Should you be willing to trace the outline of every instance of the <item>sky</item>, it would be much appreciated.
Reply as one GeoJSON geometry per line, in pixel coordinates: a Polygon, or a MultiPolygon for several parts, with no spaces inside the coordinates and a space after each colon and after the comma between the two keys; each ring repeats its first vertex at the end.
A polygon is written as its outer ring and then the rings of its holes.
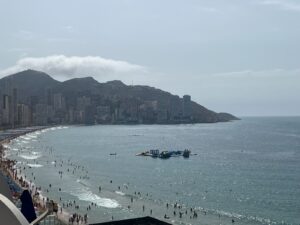
{"type": "Polygon", "coordinates": [[[101,83],[111,80],[120,80],[127,84],[154,86],[180,96],[190,94],[193,100],[206,107],[217,112],[228,112],[238,116],[287,116],[300,115],[300,0],[147,0],[53,0],[49,1],[29,0],[24,1],[10,0],[0,0],[0,25],[1,29],[0,42],[0,78],[27,69],[33,69],[45,72],[60,81],[78,77],[92,76],[101,83]]]}

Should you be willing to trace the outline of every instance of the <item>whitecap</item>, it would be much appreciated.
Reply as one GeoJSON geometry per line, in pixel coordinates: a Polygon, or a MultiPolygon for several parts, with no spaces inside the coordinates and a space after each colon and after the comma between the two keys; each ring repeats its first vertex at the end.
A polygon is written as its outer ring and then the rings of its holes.
{"type": "Polygon", "coordinates": [[[116,194],[123,196],[126,194],[120,191],[115,191],[116,194]]]}
{"type": "Polygon", "coordinates": [[[43,165],[39,164],[27,164],[27,166],[37,168],[43,167],[43,165]]]}
{"type": "Polygon", "coordinates": [[[32,139],[34,139],[38,137],[35,135],[26,135],[29,137],[32,139]]]}
{"type": "Polygon", "coordinates": [[[21,158],[31,160],[37,159],[41,157],[41,155],[25,155],[24,154],[20,155],[21,158]]]}
{"type": "Polygon", "coordinates": [[[27,141],[22,141],[22,143],[26,144],[30,143],[27,141]]]}
{"type": "Polygon", "coordinates": [[[76,182],[81,183],[79,184],[83,184],[82,185],[87,187],[89,185],[85,183],[81,180],[79,179],[77,179],[76,182]]]}
{"type": "Polygon", "coordinates": [[[17,151],[19,150],[17,148],[13,148],[10,150],[17,151]]]}
{"type": "Polygon", "coordinates": [[[27,136],[21,136],[22,139],[27,140],[31,140],[31,138],[27,136]]]}

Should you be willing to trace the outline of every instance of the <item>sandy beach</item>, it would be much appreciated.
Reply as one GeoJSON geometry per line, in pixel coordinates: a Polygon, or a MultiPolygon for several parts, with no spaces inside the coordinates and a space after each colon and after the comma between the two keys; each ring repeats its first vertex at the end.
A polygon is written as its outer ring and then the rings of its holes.
{"type": "MultiPolygon", "coordinates": [[[[21,170],[16,167],[17,161],[11,160],[7,156],[7,151],[9,151],[8,146],[11,141],[21,136],[25,135],[48,128],[49,127],[35,127],[33,128],[27,128],[4,131],[0,132],[0,162],[1,160],[0,169],[0,173],[10,181],[10,183],[13,183],[14,190],[12,190],[13,201],[16,202],[22,193],[23,190],[28,189],[32,196],[33,201],[37,216],[45,212],[46,210],[46,203],[50,200],[41,194],[41,188],[36,184],[30,180],[26,179],[26,175],[23,174],[21,170]]],[[[62,224],[68,224],[71,214],[59,205],[60,211],[54,214],[62,224]]]]}

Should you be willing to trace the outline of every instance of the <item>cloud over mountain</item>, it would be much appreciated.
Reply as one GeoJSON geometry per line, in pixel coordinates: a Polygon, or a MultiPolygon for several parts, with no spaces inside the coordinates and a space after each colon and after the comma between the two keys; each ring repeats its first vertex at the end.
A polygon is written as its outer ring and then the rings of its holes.
{"type": "Polygon", "coordinates": [[[113,75],[118,74],[141,73],[145,72],[146,68],[142,66],[123,61],[108,59],[97,56],[87,56],[83,57],[77,56],[73,56],[69,57],[64,55],[51,55],[53,56],[41,57],[29,57],[23,58],[17,61],[15,65],[4,70],[0,71],[0,77],[1,77],[18,72],[28,69],[38,70],[53,75],[56,79],[61,80],[69,79],[74,77],[91,76],[99,79],[113,75]]]}

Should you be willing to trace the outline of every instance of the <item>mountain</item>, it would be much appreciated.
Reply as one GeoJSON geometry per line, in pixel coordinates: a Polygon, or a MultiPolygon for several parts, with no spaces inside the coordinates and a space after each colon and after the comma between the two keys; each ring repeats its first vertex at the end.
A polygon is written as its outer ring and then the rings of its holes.
{"type": "Polygon", "coordinates": [[[50,76],[46,73],[33,70],[27,70],[8,76],[5,77],[0,80],[0,90],[2,90],[6,91],[6,89],[17,88],[18,92],[18,95],[21,101],[24,101],[26,97],[31,96],[39,96],[44,94],[44,90],[48,88],[51,88],[57,86],[60,82],[55,80],[50,76]]]}
{"type": "Polygon", "coordinates": [[[152,87],[139,85],[129,86],[117,80],[101,83],[90,77],[72,79],[62,82],[55,80],[47,74],[42,72],[31,70],[27,70],[0,79],[0,94],[12,95],[12,89],[16,90],[17,94],[18,104],[22,104],[29,107],[33,119],[31,123],[35,124],[56,123],[158,123],[201,123],[224,122],[239,119],[228,113],[216,113],[192,101],[190,96],[186,95],[181,98],[168,92],[152,87]]]}

